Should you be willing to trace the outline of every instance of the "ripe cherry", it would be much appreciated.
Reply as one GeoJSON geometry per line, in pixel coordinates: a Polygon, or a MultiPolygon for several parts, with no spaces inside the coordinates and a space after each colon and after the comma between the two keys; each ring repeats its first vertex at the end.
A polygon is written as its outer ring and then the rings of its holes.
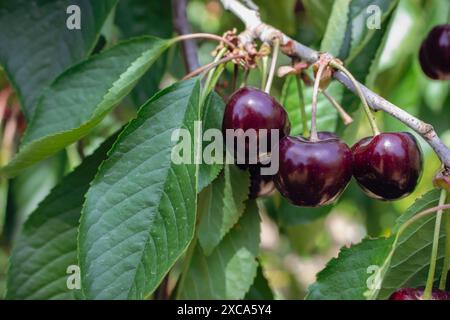
{"type": "Polygon", "coordinates": [[[393,200],[401,198],[411,193],[415,188],[422,172],[422,152],[414,136],[409,133],[403,132],[397,133],[382,133],[372,137],[367,137],[359,141],[352,147],[353,157],[353,174],[359,184],[366,194],[373,198],[384,200],[393,200]]]}
{"type": "Polygon", "coordinates": [[[296,205],[314,207],[329,204],[336,200],[348,184],[352,175],[352,153],[348,146],[338,138],[329,133],[318,133],[319,140],[315,142],[306,139],[302,137],[293,137],[287,136],[280,141],[279,156],[279,170],[274,179],[275,184],[280,193],[292,203],[296,205]]]}
{"type": "MultiPolygon", "coordinates": [[[[395,292],[389,297],[389,300],[422,300],[422,297],[424,289],[422,288],[402,288],[400,289],[399,289],[395,292]]],[[[450,293],[440,290],[436,289],[432,289],[432,300],[450,300],[450,293]]]]}
{"type": "MultiPolygon", "coordinates": [[[[271,134],[270,129],[279,129],[279,139],[289,134],[290,130],[290,123],[286,112],[282,106],[272,97],[268,94],[258,89],[249,87],[243,87],[235,92],[230,98],[226,105],[223,122],[223,130],[225,134],[226,129],[231,129],[235,130],[240,129],[246,131],[250,129],[254,129],[258,135],[260,129],[267,129],[267,142],[268,150],[270,153],[271,134]]],[[[248,140],[246,140],[246,146],[245,150],[248,154],[248,140]]],[[[244,159],[248,160],[248,155],[246,154],[244,159]]],[[[257,146],[259,146],[259,141],[257,140],[257,146]]]]}
{"type": "Polygon", "coordinates": [[[429,33],[426,38],[422,43],[419,53],[419,59],[423,72],[432,79],[437,80],[446,80],[450,79],[450,24],[442,24],[434,27],[429,33]]]}

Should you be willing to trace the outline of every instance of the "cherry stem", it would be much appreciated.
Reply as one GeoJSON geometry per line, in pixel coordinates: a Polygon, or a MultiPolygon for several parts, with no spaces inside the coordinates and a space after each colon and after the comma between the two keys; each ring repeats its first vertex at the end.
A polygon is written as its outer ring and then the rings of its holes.
{"type": "Polygon", "coordinates": [[[280,39],[276,38],[273,42],[273,52],[270,69],[266,86],[264,91],[270,95],[270,91],[272,84],[275,72],[276,65],[278,57],[279,50],[280,44],[280,39]]]}
{"type": "Polygon", "coordinates": [[[322,89],[319,89],[319,91],[323,94],[336,110],[341,118],[344,124],[347,125],[348,125],[353,122],[353,119],[343,108],[329,93],[322,89]]]}
{"type": "Polygon", "coordinates": [[[450,212],[446,212],[448,213],[444,213],[444,223],[446,239],[445,246],[445,254],[443,263],[443,267],[442,271],[439,285],[439,289],[444,290],[446,289],[447,276],[450,266],[450,212]]]}
{"type": "Polygon", "coordinates": [[[330,63],[331,66],[339,70],[345,74],[351,81],[360,97],[362,103],[367,117],[368,119],[374,136],[379,134],[380,132],[376,124],[375,117],[368,104],[364,94],[361,89],[360,85],[359,84],[350,72],[341,64],[335,60],[332,60],[330,63]]]}
{"type": "Polygon", "coordinates": [[[228,61],[236,59],[245,57],[245,54],[239,54],[235,55],[231,55],[227,57],[220,59],[220,60],[209,63],[203,66],[184,76],[183,79],[184,80],[191,78],[201,73],[209,70],[216,67],[221,64],[228,62],[228,61]]]}
{"type": "Polygon", "coordinates": [[[299,102],[301,117],[303,129],[303,134],[304,138],[309,136],[309,131],[307,117],[306,113],[305,106],[303,91],[303,87],[301,82],[300,75],[295,75],[296,80],[299,102]]]}
{"type": "Polygon", "coordinates": [[[262,58],[261,75],[261,89],[263,89],[265,84],[266,84],[267,80],[268,62],[268,58],[267,56],[263,56],[262,58]]]}
{"type": "Polygon", "coordinates": [[[238,78],[239,67],[236,63],[233,68],[233,75],[231,89],[232,87],[232,92],[236,91],[236,89],[238,78]]]}
{"type": "Polygon", "coordinates": [[[236,47],[233,43],[226,39],[220,36],[214,34],[204,33],[191,33],[193,34],[189,34],[178,36],[174,38],[173,37],[173,41],[182,41],[186,40],[202,38],[203,39],[215,40],[221,42],[223,42],[233,49],[237,48],[236,47]]]}
{"type": "MultiPolygon", "coordinates": [[[[323,94],[332,105],[337,111],[342,120],[345,125],[347,125],[353,122],[353,119],[344,109],[325,89],[320,89],[319,87],[319,92],[323,94]]],[[[306,73],[303,73],[303,75],[306,75],[310,80],[310,76],[306,73]]]]}
{"type": "Polygon", "coordinates": [[[319,63],[319,65],[317,73],[314,82],[314,84],[312,96],[312,101],[311,122],[311,130],[310,141],[315,142],[319,140],[318,138],[317,129],[317,98],[319,90],[320,81],[322,76],[322,74],[325,69],[327,65],[326,63],[319,63]]]}
{"type": "MultiPolygon", "coordinates": [[[[211,67],[204,85],[204,88],[201,96],[200,103],[201,107],[202,106],[204,101],[205,100],[207,95],[213,90],[217,81],[217,77],[214,82],[213,80],[214,74],[216,70],[218,65],[214,65],[216,66],[211,67]]],[[[220,61],[227,50],[227,48],[222,48],[217,54],[214,60],[211,64],[216,64],[220,61]]],[[[196,71],[195,69],[194,72],[196,71]]]]}
{"type": "Polygon", "coordinates": [[[443,188],[441,191],[438,207],[442,207],[437,211],[434,231],[432,249],[430,260],[430,265],[426,285],[423,294],[423,300],[430,300],[432,296],[432,292],[435,274],[436,268],[436,262],[438,251],[439,238],[440,234],[440,229],[442,217],[443,208],[442,208],[445,202],[446,198],[446,192],[443,188]]]}
{"type": "Polygon", "coordinates": [[[242,88],[246,86],[247,84],[248,79],[250,71],[251,70],[247,69],[244,72],[243,79],[241,83],[240,88],[242,88]]]}

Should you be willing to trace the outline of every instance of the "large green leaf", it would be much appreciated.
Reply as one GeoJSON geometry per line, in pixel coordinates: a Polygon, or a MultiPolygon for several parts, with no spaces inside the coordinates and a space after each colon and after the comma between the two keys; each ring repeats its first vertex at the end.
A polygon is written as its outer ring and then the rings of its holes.
{"type": "Polygon", "coordinates": [[[368,281],[371,275],[370,270],[370,266],[379,266],[383,264],[389,253],[392,243],[392,239],[365,239],[360,243],[349,248],[342,248],[337,258],[333,258],[327,265],[325,269],[318,273],[316,282],[309,287],[306,299],[311,300],[342,300],[365,299],[364,294],[368,289],[368,281]]]}
{"type": "Polygon", "coordinates": [[[342,0],[340,1],[335,1],[332,8],[331,14],[327,21],[328,21],[325,33],[321,43],[321,51],[328,52],[335,56],[338,56],[340,50],[346,33],[344,31],[346,26],[348,22],[349,16],[348,18],[349,6],[351,0],[342,0]]]}
{"type": "MultiPolygon", "coordinates": [[[[184,251],[193,237],[195,220],[197,185],[196,178],[197,164],[176,164],[171,161],[172,148],[177,142],[170,139],[174,130],[185,128],[194,137],[194,121],[199,120],[199,82],[195,80],[188,80],[169,87],[161,91],[140,109],[138,117],[129,124],[119,137],[88,191],[81,221],[79,239],[79,257],[82,274],[83,291],[88,299],[142,299],[150,294],[184,251]]],[[[194,147],[189,152],[192,160],[194,155],[194,147]]]]}
{"type": "Polygon", "coordinates": [[[204,253],[208,256],[227,233],[239,219],[245,208],[245,202],[248,196],[250,181],[248,172],[240,169],[234,165],[226,165],[221,176],[212,183],[204,192],[205,201],[204,206],[204,211],[200,213],[201,219],[198,237],[204,253]]]}
{"type": "MultiPolygon", "coordinates": [[[[128,38],[145,35],[150,35],[162,38],[167,38],[171,37],[173,32],[171,3],[170,1],[150,0],[127,0],[118,2],[115,18],[116,22],[124,38],[128,38]]],[[[133,90],[131,95],[136,105],[140,106],[158,90],[160,82],[166,69],[167,61],[165,53],[160,59],[158,59],[142,78],[133,90]]]]}
{"type": "MultiPolygon", "coordinates": [[[[378,33],[384,33],[385,31],[381,25],[391,13],[398,3],[398,0],[361,0],[357,1],[350,1],[348,4],[348,18],[346,23],[342,20],[339,28],[337,25],[338,30],[345,30],[345,36],[339,51],[338,57],[343,60],[353,60],[360,52],[371,40],[374,35],[378,33]],[[378,12],[368,11],[370,6],[379,9],[380,17],[380,24],[379,28],[368,28],[368,19],[375,16],[378,12]]],[[[333,33],[334,28],[329,31],[333,33]]],[[[335,14],[339,15],[339,11],[335,14]]]]}
{"type": "MultiPolygon", "coordinates": [[[[356,79],[364,83],[369,87],[372,86],[378,71],[377,65],[384,48],[384,44],[389,34],[394,9],[397,5],[398,1],[391,1],[388,3],[381,1],[384,4],[379,8],[385,8],[381,17],[381,25],[380,29],[374,29],[370,30],[365,26],[366,20],[364,18],[368,14],[365,10],[359,13],[359,18],[354,18],[358,23],[352,26],[350,22],[347,28],[356,28],[359,24],[359,28],[363,28],[368,32],[360,40],[360,42],[353,42],[353,47],[345,49],[350,56],[344,55],[341,50],[341,57],[346,59],[346,66],[356,79]]],[[[357,129],[360,124],[360,116],[358,108],[361,104],[358,96],[346,90],[341,98],[340,102],[353,117],[356,120],[350,125],[346,127],[339,121],[337,131],[348,139],[353,140],[356,135],[357,129]]]]}
{"type": "Polygon", "coordinates": [[[30,216],[26,222],[12,253],[8,275],[8,284],[7,299],[73,299],[81,296],[81,290],[68,289],[67,282],[69,275],[67,271],[68,267],[78,265],[77,258],[77,232],[81,210],[84,200],[84,195],[89,188],[89,184],[96,174],[98,167],[105,157],[114,140],[115,136],[109,139],[91,156],[85,159],[81,165],[61,181],[30,216]]]}
{"type": "MultiPolygon", "coordinates": [[[[302,125],[298,91],[295,78],[294,76],[288,76],[283,87],[282,99],[281,100],[288,113],[290,121],[292,126],[291,131],[291,135],[298,135],[302,133],[302,125]]],[[[334,131],[336,127],[336,121],[338,116],[336,111],[327,99],[321,94],[319,94],[317,108],[317,126],[319,131],[334,131]]],[[[312,93],[312,87],[303,88],[306,112],[308,120],[308,126],[310,126],[309,120],[311,119],[312,93]]],[[[344,89],[340,84],[334,81],[330,85],[327,90],[327,92],[339,101],[343,93],[344,89]]]]}
{"type": "Polygon", "coordinates": [[[243,299],[254,281],[257,271],[258,264],[256,260],[256,255],[258,254],[260,237],[260,220],[257,206],[255,201],[248,201],[247,208],[242,217],[232,230],[227,234],[221,242],[209,256],[205,256],[200,246],[196,246],[192,259],[191,264],[183,281],[181,291],[178,296],[182,299],[215,299],[219,300],[232,299],[243,299]]]}
{"type": "MultiPolygon", "coordinates": [[[[317,280],[309,289],[308,299],[386,299],[396,289],[402,287],[416,287],[425,285],[430,259],[435,217],[432,215],[418,220],[406,229],[403,233],[394,235],[388,238],[372,239],[365,239],[361,243],[348,248],[343,248],[337,258],[331,260],[324,269],[318,275],[317,280]]],[[[424,209],[437,205],[439,198],[439,190],[433,190],[417,200],[399,221],[399,225],[424,209]]],[[[444,254],[442,245],[439,249],[436,277],[438,277],[444,254]]],[[[442,231],[440,238],[445,237],[442,231]]]]}
{"type": "Polygon", "coordinates": [[[44,89],[63,71],[75,63],[85,58],[92,50],[98,38],[101,28],[109,13],[116,4],[118,0],[60,0],[56,1],[42,0],[2,0],[0,6],[0,63],[5,69],[9,78],[19,95],[23,111],[27,119],[31,119],[38,99],[44,89]],[[69,30],[66,26],[66,21],[70,15],[65,12],[70,5],[78,5],[81,13],[81,29],[69,30]]]}
{"type": "Polygon", "coordinates": [[[83,137],[131,90],[139,78],[147,71],[150,66],[172,42],[171,40],[163,40],[151,37],[142,37],[123,42],[71,68],[60,75],[41,98],[38,103],[33,119],[28,126],[19,151],[15,158],[5,167],[0,172],[7,175],[15,175],[22,169],[53,154],[59,150],[83,137]]]}
{"type": "MultiPolygon", "coordinates": [[[[203,125],[203,133],[210,129],[221,129],[225,105],[222,98],[216,93],[212,92],[208,96],[202,109],[203,111],[202,117],[203,125]]],[[[198,192],[202,191],[209,184],[217,177],[223,168],[223,164],[217,163],[207,164],[203,161],[199,166],[198,185],[198,192]]],[[[215,138],[209,136],[210,141],[203,141],[202,151],[206,151],[209,144],[216,142],[215,138]]],[[[221,135],[218,139],[224,139],[221,135]]]]}

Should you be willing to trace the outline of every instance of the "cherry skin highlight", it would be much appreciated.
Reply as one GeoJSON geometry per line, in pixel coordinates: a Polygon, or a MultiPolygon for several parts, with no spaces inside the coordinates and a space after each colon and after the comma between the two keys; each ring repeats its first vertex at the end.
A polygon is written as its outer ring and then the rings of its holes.
{"type": "Polygon", "coordinates": [[[414,190],[421,176],[422,170],[422,153],[416,139],[410,133],[402,132],[396,133],[382,133],[374,137],[368,137],[361,140],[352,147],[353,157],[353,174],[360,186],[367,195],[373,198],[383,200],[395,200],[406,196],[414,190]]]}
{"type": "Polygon", "coordinates": [[[429,78],[436,80],[446,80],[450,79],[450,24],[442,24],[434,27],[429,33],[426,38],[422,43],[419,53],[419,61],[423,71],[429,78]]]}
{"type": "MultiPolygon", "coordinates": [[[[401,288],[394,292],[389,298],[389,300],[422,300],[422,296],[423,294],[424,288],[401,288]]],[[[440,290],[436,289],[432,289],[432,300],[450,300],[450,293],[440,290]]]]}
{"type": "Polygon", "coordinates": [[[274,179],[275,184],[280,193],[292,203],[299,206],[315,207],[329,204],[335,201],[345,189],[351,179],[352,173],[352,153],[348,146],[338,138],[336,138],[329,134],[319,134],[319,141],[315,142],[310,141],[302,137],[293,137],[287,136],[280,141],[279,156],[279,170],[274,179]],[[324,139],[320,140],[321,135],[324,139]]]}
{"type": "MultiPolygon", "coordinates": [[[[267,142],[268,152],[270,152],[271,136],[271,129],[279,129],[279,139],[289,134],[290,130],[290,124],[287,113],[281,105],[272,97],[268,94],[258,89],[249,87],[243,87],[235,92],[230,98],[226,105],[222,127],[225,136],[227,128],[235,130],[241,129],[245,132],[250,129],[254,129],[257,135],[261,129],[267,129],[267,142]]],[[[248,158],[249,142],[246,138],[245,150],[246,154],[242,155],[248,164],[248,158]]],[[[259,140],[256,139],[257,146],[259,146],[259,140]]],[[[236,146],[235,148],[235,156],[236,154],[236,146]]]]}

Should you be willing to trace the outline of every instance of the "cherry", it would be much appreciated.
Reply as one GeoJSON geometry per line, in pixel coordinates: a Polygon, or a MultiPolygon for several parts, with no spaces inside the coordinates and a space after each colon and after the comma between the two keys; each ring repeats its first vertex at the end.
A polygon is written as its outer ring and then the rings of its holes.
{"type": "Polygon", "coordinates": [[[295,205],[314,207],[329,204],[335,201],[343,191],[350,181],[352,174],[352,155],[351,151],[347,145],[333,134],[329,133],[318,133],[319,140],[315,142],[306,139],[302,137],[293,137],[287,136],[280,141],[279,152],[279,170],[274,179],[275,185],[282,195],[295,205]]]}
{"type": "MultiPolygon", "coordinates": [[[[235,130],[240,129],[245,130],[254,129],[258,135],[260,129],[267,129],[267,140],[268,152],[270,152],[271,134],[270,129],[278,129],[280,139],[290,133],[290,123],[286,112],[282,106],[272,97],[268,94],[258,89],[249,87],[243,87],[235,92],[230,98],[226,105],[223,122],[223,130],[225,134],[226,129],[231,129],[235,130]]],[[[245,159],[248,160],[248,140],[246,140],[246,155],[245,159]]],[[[257,146],[259,146],[259,141],[257,140],[257,146]]]]}
{"type": "MultiPolygon", "coordinates": [[[[394,292],[389,298],[389,300],[422,300],[422,297],[424,289],[422,288],[401,288],[394,292]]],[[[436,289],[432,289],[432,300],[450,300],[450,293],[440,290],[436,289]]]]}
{"type": "Polygon", "coordinates": [[[275,190],[275,186],[273,180],[273,176],[267,175],[261,175],[261,168],[258,164],[249,166],[250,178],[250,184],[249,199],[255,199],[259,197],[266,197],[272,195],[275,190]]]}
{"type": "Polygon", "coordinates": [[[359,141],[352,147],[353,157],[353,174],[360,186],[367,195],[373,198],[384,200],[395,200],[406,196],[414,190],[421,175],[422,171],[422,152],[414,136],[406,132],[400,132],[396,133],[382,133],[372,137],[367,137],[359,141]]]}
{"type": "Polygon", "coordinates": [[[446,80],[450,79],[450,24],[442,24],[434,27],[429,33],[422,43],[419,53],[419,59],[423,72],[432,79],[437,80],[446,80]]]}

